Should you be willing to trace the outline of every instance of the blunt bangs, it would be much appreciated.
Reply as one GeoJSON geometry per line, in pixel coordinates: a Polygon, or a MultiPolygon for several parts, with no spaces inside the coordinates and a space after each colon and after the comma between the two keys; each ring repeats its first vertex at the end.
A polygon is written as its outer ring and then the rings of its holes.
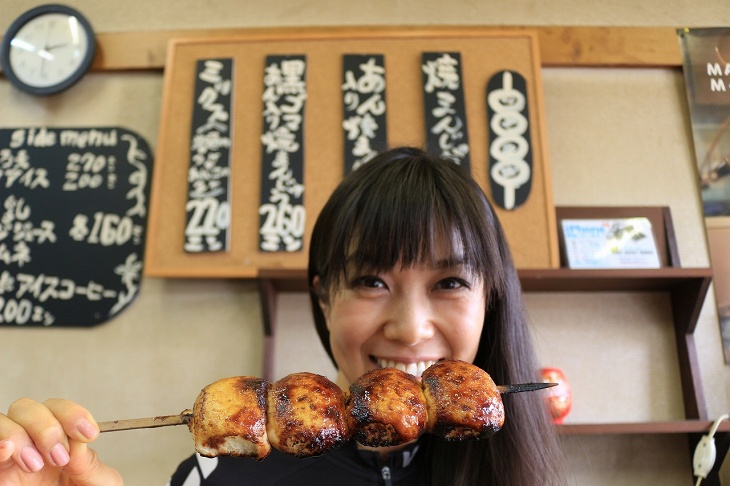
{"type": "Polygon", "coordinates": [[[420,265],[461,264],[470,272],[484,280],[489,295],[491,285],[485,276],[496,271],[499,275],[502,263],[498,261],[498,238],[494,231],[495,221],[490,207],[482,191],[465,170],[448,160],[435,159],[415,150],[395,159],[379,160],[379,156],[366,164],[349,178],[357,183],[346,182],[336,191],[320,217],[324,224],[322,228],[315,228],[317,242],[310,263],[310,272],[320,276],[322,289],[325,293],[341,283],[351,271],[387,271],[398,265],[404,268],[420,265]]]}

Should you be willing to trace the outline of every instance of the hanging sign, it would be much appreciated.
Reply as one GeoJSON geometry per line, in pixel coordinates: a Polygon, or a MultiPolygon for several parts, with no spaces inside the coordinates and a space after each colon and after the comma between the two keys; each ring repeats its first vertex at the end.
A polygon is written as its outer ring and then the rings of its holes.
{"type": "Polygon", "coordinates": [[[386,105],[386,84],[384,58],[382,54],[364,55],[345,54],[343,58],[343,79],[342,90],[344,114],[343,118],[345,175],[349,173],[379,153],[385,150],[387,146],[386,105]]]}
{"type": "Polygon", "coordinates": [[[304,204],[304,140],[303,133],[305,106],[307,97],[306,80],[306,56],[267,56],[264,75],[263,113],[262,158],[261,192],[259,211],[259,250],[263,252],[296,252],[302,250],[306,216],[304,204]]]}
{"type": "Polygon", "coordinates": [[[524,77],[515,71],[501,71],[491,77],[487,85],[487,117],[489,128],[489,174],[490,187],[495,204],[506,210],[514,210],[526,202],[530,194],[532,183],[532,151],[530,143],[530,132],[526,81],[524,77]]]}
{"type": "Polygon", "coordinates": [[[198,60],[196,66],[196,76],[191,133],[190,159],[188,173],[188,199],[186,205],[186,219],[184,248],[186,252],[195,253],[224,251],[229,249],[230,207],[230,158],[232,134],[232,82],[233,58],[198,60]]]}
{"type": "Polygon", "coordinates": [[[445,52],[441,53],[427,52],[422,54],[421,67],[422,71],[426,134],[426,144],[429,150],[451,160],[469,170],[470,166],[470,153],[464,97],[464,89],[461,70],[461,55],[457,52],[445,52]]]}
{"type": "Polygon", "coordinates": [[[0,326],[52,326],[56,327],[93,326],[112,318],[130,305],[140,292],[152,157],[147,143],[135,133],[121,128],[42,128],[0,128],[0,326]]]}

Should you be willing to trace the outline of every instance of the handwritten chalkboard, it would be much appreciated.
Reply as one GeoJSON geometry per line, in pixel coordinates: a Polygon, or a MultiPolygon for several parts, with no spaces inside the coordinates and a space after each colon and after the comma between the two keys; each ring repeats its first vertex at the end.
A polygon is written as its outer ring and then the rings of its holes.
{"type": "Polygon", "coordinates": [[[89,327],[105,322],[129,306],[139,294],[142,271],[152,157],[147,142],[135,133],[118,127],[90,128],[58,128],[35,127],[0,129],[0,326],[18,326],[89,327]]]}

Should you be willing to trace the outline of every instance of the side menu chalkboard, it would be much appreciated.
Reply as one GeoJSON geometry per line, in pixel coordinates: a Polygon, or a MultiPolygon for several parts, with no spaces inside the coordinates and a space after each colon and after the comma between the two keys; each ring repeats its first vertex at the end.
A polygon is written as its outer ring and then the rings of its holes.
{"type": "Polygon", "coordinates": [[[139,294],[142,271],[152,157],[148,144],[136,133],[117,127],[91,128],[58,128],[35,127],[0,129],[0,326],[21,326],[88,327],[107,321],[130,305],[139,294]]]}

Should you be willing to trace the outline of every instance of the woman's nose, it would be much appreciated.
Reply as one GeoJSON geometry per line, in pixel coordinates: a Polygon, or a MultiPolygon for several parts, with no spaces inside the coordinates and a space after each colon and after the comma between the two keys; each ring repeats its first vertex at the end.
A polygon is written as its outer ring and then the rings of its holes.
{"type": "Polygon", "coordinates": [[[432,309],[427,300],[423,297],[412,295],[406,295],[398,299],[393,303],[391,311],[384,328],[384,334],[387,339],[398,341],[407,346],[412,346],[428,340],[434,336],[434,317],[432,309]]]}

